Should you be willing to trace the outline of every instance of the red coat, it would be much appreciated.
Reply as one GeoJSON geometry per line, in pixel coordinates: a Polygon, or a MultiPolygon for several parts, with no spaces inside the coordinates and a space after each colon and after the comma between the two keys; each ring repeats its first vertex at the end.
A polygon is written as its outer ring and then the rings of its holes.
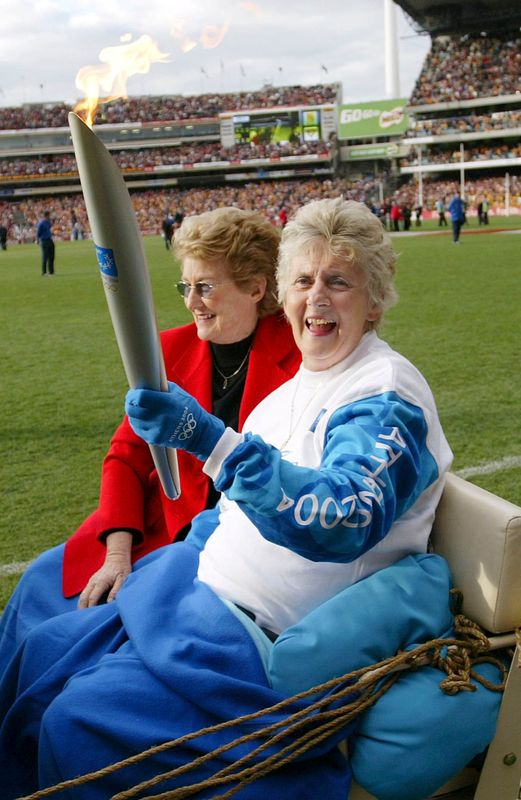
{"type": "MultiPolygon", "coordinates": [[[[163,493],[147,444],[133,432],[126,416],[113,436],[102,470],[100,501],[98,509],[86,519],[65,545],[62,588],[65,598],[81,592],[91,576],[105,562],[106,548],[102,535],[109,530],[131,529],[142,535],[133,542],[132,561],[174,540],[180,530],[205,508],[210,480],[202,471],[202,462],[184,451],[178,451],[181,491],[180,499],[171,501],[163,493]]],[[[251,411],[263,398],[294,375],[301,361],[301,356],[294,342],[290,327],[280,314],[259,321],[249,359],[249,365],[239,415],[240,428],[251,411]]],[[[188,391],[209,411],[212,407],[212,366],[210,344],[198,338],[195,323],[163,332],[161,338],[167,377],[188,391]]]]}

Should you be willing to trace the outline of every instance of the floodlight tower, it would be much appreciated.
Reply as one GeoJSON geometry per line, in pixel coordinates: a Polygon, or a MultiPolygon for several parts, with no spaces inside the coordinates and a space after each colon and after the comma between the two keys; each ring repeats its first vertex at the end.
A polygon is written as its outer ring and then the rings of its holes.
{"type": "Polygon", "coordinates": [[[385,73],[386,95],[389,98],[400,98],[399,60],[398,45],[396,23],[396,9],[393,0],[384,0],[384,21],[385,43],[385,73]]]}

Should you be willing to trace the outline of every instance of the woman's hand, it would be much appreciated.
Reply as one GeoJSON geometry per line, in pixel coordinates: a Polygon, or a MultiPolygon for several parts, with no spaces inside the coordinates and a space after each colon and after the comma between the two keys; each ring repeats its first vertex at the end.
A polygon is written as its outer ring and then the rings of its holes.
{"type": "Polygon", "coordinates": [[[168,392],[143,389],[131,389],[127,392],[125,408],[130,423],[135,433],[151,444],[181,449],[194,454],[199,459],[205,461],[212,451],[225,430],[225,425],[220,419],[209,413],[190,395],[174,383],[168,382],[168,392]]]}
{"type": "Polygon", "coordinates": [[[92,575],[85,588],[80,595],[77,608],[85,608],[94,606],[106,599],[106,603],[114,600],[120,588],[131,571],[131,551],[133,538],[131,533],[124,531],[114,531],[106,537],[107,554],[103,566],[92,575]]]}

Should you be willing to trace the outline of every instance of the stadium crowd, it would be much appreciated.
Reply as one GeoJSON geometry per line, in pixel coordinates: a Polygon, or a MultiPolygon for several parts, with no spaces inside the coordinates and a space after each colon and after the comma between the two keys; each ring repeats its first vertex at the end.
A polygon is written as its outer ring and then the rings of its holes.
{"type": "MultiPolygon", "coordinates": [[[[136,97],[115,100],[100,106],[94,124],[119,123],[138,123],[213,118],[225,111],[304,105],[317,105],[337,102],[340,87],[336,84],[321,84],[312,86],[293,86],[281,87],[267,86],[260,90],[231,93],[191,95],[136,97]]],[[[67,114],[74,108],[64,103],[40,103],[14,107],[0,108],[0,130],[17,130],[68,126],[67,114]]]]}
{"type": "Polygon", "coordinates": [[[448,102],[494,96],[514,94],[520,90],[521,60],[521,37],[506,36],[502,38],[487,36],[466,36],[440,36],[434,39],[430,50],[426,58],[410,99],[410,106],[448,102]]]}
{"type": "MultiPolygon", "coordinates": [[[[263,145],[256,146],[240,145],[225,149],[218,142],[193,145],[120,151],[112,154],[122,172],[143,172],[175,165],[184,166],[202,163],[217,163],[263,159],[275,159],[293,156],[313,155],[330,156],[331,146],[323,142],[263,145]]],[[[38,158],[25,157],[0,159],[0,179],[21,179],[60,176],[77,176],[77,166],[74,156],[69,154],[43,155],[38,158]]],[[[464,162],[474,161],[521,158],[521,144],[494,143],[471,146],[464,149],[464,162]]],[[[461,162],[460,148],[431,147],[421,150],[421,164],[444,164],[461,162]]],[[[414,166],[420,163],[420,151],[413,148],[409,156],[400,160],[400,166],[414,166]]]]}
{"type": "Polygon", "coordinates": [[[517,128],[521,128],[521,110],[515,110],[493,112],[489,114],[473,114],[443,118],[411,118],[409,127],[407,131],[407,137],[439,135],[450,135],[473,132],[487,132],[493,130],[499,130],[517,128]]]}
{"type": "MultiPolygon", "coordinates": [[[[277,227],[304,203],[311,200],[343,195],[347,198],[367,203],[387,221],[392,200],[402,211],[405,207],[414,211],[418,204],[418,185],[413,181],[404,183],[391,198],[380,201],[380,177],[370,176],[359,180],[325,179],[263,181],[236,186],[204,188],[133,191],[131,196],[141,232],[145,235],[160,235],[162,222],[166,211],[179,211],[184,215],[198,214],[219,206],[234,205],[244,209],[258,210],[277,227]]],[[[33,242],[36,224],[45,209],[49,210],[54,221],[53,232],[57,240],[73,239],[73,214],[81,233],[80,238],[89,235],[89,227],[82,195],[67,195],[39,198],[26,198],[15,203],[0,200],[0,219],[8,229],[10,241],[33,242]]],[[[469,209],[476,208],[481,199],[487,199],[491,207],[505,207],[505,178],[491,177],[466,180],[465,185],[465,199],[469,209]]],[[[459,185],[453,180],[442,181],[425,179],[423,183],[423,212],[435,212],[437,201],[441,198],[449,199],[459,185]]],[[[510,179],[511,207],[521,208],[521,176],[512,175],[510,179]]]]}
{"type": "MultiPolygon", "coordinates": [[[[416,179],[405,179],[392,196],[382,199],[385,179],[372,175],[358,179],[316,177],[308,180],[263,179],[250,183],[208,188],[131,190],[132,200],[142,234],[161,234],[163,220],[167,211],[189,215],[227,204],[261,211],[274,225],[281,225],[305,201],[340,195],[367,203],[389,227],[391,209],[405,217],[436,213],[436,203],[451,196],[459,180],[439,180],[424,174],[421,213],[416,179]]],[[[521,37],[439,37],[434,40],[411,98],[411,106],[518,92],[521,72],[521,37]]],[[[219,112],[284,106],[311,105],[341,101],[339,84],[326,84],[307,87],[265,87],[259,91],[219,94],[122,98],[100,106],[96,123],[134,123],[146,125],[171,121],[215,119],[219,112]]],[[[195,141],[172,145],[111,150],[122,172],[167,171],[169,166],[283,158],[287,156],[335,156],[335,143],[293,141],[274,144],[259,140],[224,149],[219,141],[195,141]]],[[[0,221],[7,229],[11,241],[34,241],[36,223],[46,208],[54,219],[53,234],[59,240],[89,236],[89,226],[82,195],[71,193],[67,195],[23,197],[10,201],[0,199],[0,221]]],[[[487,110],[482,114],[476,109],[440,118],[423,119],[413,112],[408,137],[491,131],[521,127],[521,110],[487,110]]],[[[72,153],[0,158],[0,183],[78,174],[72,153]]],[[[68,104],[39,103],[16,108],[0,108],[0,130],[67,127],[68,104]]],[[[481,177],[466,178],[465,197],[469,210],[485,199],[492,208],[503,208],[505,201],[505,177],[481,177]]],[[[472,161],[521,158],[521,147],[515,137],[465,143],[464,158],[472,161]]],[[[422,163],[457,164],[462,159],[458,142],[445,147],[436,145],[421,149],[422,163]]],[[[521,175],[510,175],[511,208],[521,209],[521,175]]],[[[417,165],[420,151],[413,147],[407,159],[401,159],[401,165],[417,165]]]]}
{"type": "MultiPolygon", "coordinates": [[[[327,180],[317,179],[286,181],[265,181],[237,186],[186,189],[150,190],[131,193],[132,202],[135,209],[141,232],[145,235],[161,233],[161,225],[166,211],[180,211],[185,215],[197,214],[216,207],[234,205],[247,210],[259,210],[274,224],[281,225],[281,211],[289,216],[306,201],[343,194],[347,197],[362,201],[377,191],[378,180],[374,178],[352,181],[339,179],[327,180]]],[[[34,238],[34,227],[44,209],[49,209],[54,222],[53,231],[56,239],[70,239],[72,232],[71,217],[74,212],[87,236],[89,229],[84,203],[81,194],[40,198],[27,198],[15,203],[0,200],[0,217],[9,228],[11,238],[31,242],[34,238]],[[19,220],[26,220],[22,225],[19,220]]]]}
{"type": "MultiPolygon", "coordinates": [[[[483,144],[470,147],[465,147],[463,153],[463,161],[467,162],[488,160],[521,158],[521,144],[505,144],[483,144]]],[[[459,148],[455,149],[438,147],[432,147],[421,151],[421,160],[422,164],[442,164],[455,163],[459,164],[462,160],[459,148]]],[[[400,160],[400,166],[411,166],[420,164],[420,153],[413,148],[413,152],[409,156],[400,160]]]]}
{"type": "MultiPolygon", "coordinates": [[[[505,177],[485,177],[465,179],[465,185],[464,197],[469,213],[473,213],[472,209],[477,209],[479,202],[486,198],[491,207],[504,210],[505,206],[505,177]]],[[[460,188],[459,181],[452,180],[435,180],[424,176],[422,189],[423,193],[423,210],[435,213],[437,200],[445,200],[447,206],[456,189],[460,188]]],[[[401,208],[405,207],[414,208],[418,202],[418,186],[416,182],[410,181],[402,184],[395,194],[394,199],[401,208]]],[[[521,212],[521,175],[510,175],[510,207],[521,212]]]]}
{"type": "MultiPolygon", "coordinates": [[[[328,142],[290,142],[266,144],[235,145],[226,149],[218,142],[205,142],[168,147],[157,147],[116,151],[111,152],[121,171],[144,171],[170,165],[190,165],[198,163],[210,163],[251,160],[256,159],[275,159],[293,156],[316,155],[328,155],[331,147],[328,142]]],[[[77,175],[76,160],[72,154],[44,155],[37,157],[0,158],[0,176],[19,177],[23,178],[39,176],[77,175]]]]}

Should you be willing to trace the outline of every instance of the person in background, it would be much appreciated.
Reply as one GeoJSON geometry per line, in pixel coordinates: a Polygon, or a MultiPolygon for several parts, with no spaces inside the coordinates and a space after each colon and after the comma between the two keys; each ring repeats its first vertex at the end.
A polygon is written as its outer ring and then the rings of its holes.
{"type": "Polygon", "coordinates": [[[436,210],[438,214],[438,227],[447,226],[447,222],[445,214],[445,198],[439,198],[436,202],[436,210]]]}
{"type": "Polygon", "coordinates": [[[164,218],[162,222],[162,226],[163,236],[165,242],[165,246],[168,251],[172,247],[172,238],[174,231],[174,218],[171,213],[167,211],[164,218]]]}
{"type": "Polygon", "coordinates": [[[403,228],[404,232],[410,230],[412,217],[416,215],[416,210],[412,211],[410,207],[405,203],[402,207],[403,228]]]}
{"type": "MultiPolygon", "coordinates": [[[[190,324],[163,332],[161,338],[167,377],[187,390],[207,409],[228,425],[240,430],[247,416],[264,397],[295,374],[301,359],[289,326],[280,309],[276,295],[275,271],[280,234],[276,228],[256,213],[227,207],[186,218],[174,237],[174,252],[181,261],[182,280],[176,285],[194,319],[190,324]]],[[[178,453],[182,496],[172,501],[164,494],[147,444],[134,433],[126,417],[113,435],[102,469],[99,505],[67,542],[42,554],[26,571],[7,606],[0,622],[0,676],[13,650],[38,622],[79,606],[83,608],[114,599],[135,563],[153,550],[185,537],[192,519],[202,510],[213,507],[220,496],[195,457],[185,452],[178,453]]]]}
{"type": "Polygon", "coordinates": [[[488,225],[489,223],[489,201],[485,197],[482,202],[482,221],[484,225],[488,225]]]}
{"type": "Polygon", "coordinates": [[[52,233],[52,222],[50,216],[50,212],[46,210],[37,225],[36,232],[36,243],[40,245],[41,251],[41,272],[42,276],[47,275],[54,275],[55,250],[55,246],[52,233]]]}
{"type": "Polygon", "coordinates": [[[184,217],[184,216],[183,212],[179,209],[177,209],[174,215],[174,231],[178,229],[182,224],[184,217]]]}
{"type": "Polygon", "coordinates": [[[2,250],[6,250],[7,248],[7,240],[8,230],[6,226],[2,223],[0,223],[0,249],[2,250]]]}
{"type": "Polygon", "coordinates": [[[78,241],[79,236],[79,232],[78,219],[75,211],[73,210],[71,213],[71,237],[70,237],[72,241],[78,241]]]}
{"type": "Polygon", "coordinates": [[[390,216],[391,230],[397,233],[400,229],[399,222],[403,217],[402,210],[399,204],[396,200],[391,201],[390,216]]]}
{"type": "Polygon", "coordinates": [[[465,211],[465,204],[461,197],[459,190],[457,190],[449,203],[448,210],[451,216],[451,221],[453,236],[453,243],[458,244],[460,243],[460,234],[461,228],[465,221],[466,216],[465,211]]]}

